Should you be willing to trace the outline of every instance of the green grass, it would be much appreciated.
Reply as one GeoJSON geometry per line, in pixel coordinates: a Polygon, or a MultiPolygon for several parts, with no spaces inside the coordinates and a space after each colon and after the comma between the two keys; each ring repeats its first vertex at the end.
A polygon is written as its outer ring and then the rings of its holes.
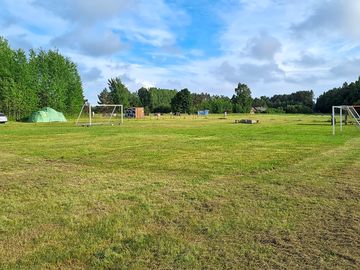
{"type": "Polygon", "coordinates": [[[0,269],[255,269],[360,269],[360,132],[353,126],[347,126],[342,134],[332,136],[328,116],[279,115],[258,115],[250,117],[261,120],[257,125],[232,124],[234,120],[250,116],[237,115],[224,120],[217,116],[206,118],[189,117],[137,120],[126,120],[123,126],[76,127],[72,124],[47,124],[9,123],[0,127],[0,269]]]}

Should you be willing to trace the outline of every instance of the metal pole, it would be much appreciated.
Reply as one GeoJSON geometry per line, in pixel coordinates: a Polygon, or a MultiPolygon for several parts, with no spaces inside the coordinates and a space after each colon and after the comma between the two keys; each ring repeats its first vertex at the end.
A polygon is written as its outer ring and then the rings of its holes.
{"type": "Polygon", "coordinates": [[[77,119],[76,124],[77,126],[82,113],[85,106],[85,102],[84,105],[82,107],[77,119]]]}
{"type": "Polygon", "coordinates": [[[123,105],[121,105],[121,124],[123,124],[123,105]]]}
{"type": "Polygon", "coordinates": [[[343,129],[342,126],[342,119],[343,121],[342,116],[342,108],[343,108],[341,105],[340,110],[340,129],[341,133],[343,129]]]}
{"type": "Polygon", "coordinates": [[[116,107],[115,105],[110,116],[109,120],[109,124],[111,124],[111,122],[112,116],[113,116],[116,109],[116,107]]]}
{"type": "Polygon", "coordinates": [[[335,135],[335,108],[336,107],[332,106],[332,121],[333,131],[333,135],[335,135]]]}

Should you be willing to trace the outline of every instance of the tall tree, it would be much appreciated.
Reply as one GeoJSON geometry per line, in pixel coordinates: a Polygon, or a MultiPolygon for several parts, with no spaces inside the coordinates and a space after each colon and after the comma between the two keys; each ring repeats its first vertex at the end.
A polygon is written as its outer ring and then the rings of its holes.
{"type": "Polygon", "coordinates": [[[332,89],[325,92],[318,97],[315,108],[317,112],[327,113],[331,112],[332,106],[344,104],[345,105],[355,105],[360,104],[360,76],[358,80],[349,84],[345,82],[341,87],[332,89]]]}
{"type": "Polygon", "coordinates": [[[202,106],[207,102],[205,101],[209,101],[211,97],[210,94],[201,92],[203,93],[197,94],[199,93],[193,93],[191,94],[193,103],[192,106],[193,106],[192,110],[193,112],[197,112],[199,110],[206,109],[202,106]]]}
{"type": "Polygon", "coordinates": [[[78,113],[84,101],[84,97],[83,93],[82,82],[75,63],[74,63],[67,58],[65,60],[67,73],[66,94],[66,99],[65,101],[66,109],[65,111],[70,114],[74,114],[78,113]]]}
{"type": "Polygon", "coordinates": [[[11,50],[6,40],[0,38],[0,58],[1,62],[0,73],[0,109],[6,112],[11,119],[19,119],[28,114],[37,107],[37,98],[36,94],[31,87],[31,77],[29,72],[29,68],[25,52],[23,50],[19,49],[15,51],[11,50]]]}
{"type": "Polygon", "coordinates": [[[187,88],[183,89],[177,93],[176,94],[171,101],[171,107],[173,112],[188,113],[190,113],[191,108],[192,104],[192,98],[191,94],[187,88]]]}
{"type": "Polygon", "coordinates": [[[234,94],[232,98],[233,106],[233,111],[236,112],[245,113],[249,113],[251,109],[252,103],[251,91],[249,87],[245,84],[243,84],[239,83],[237,87],[236,89],[235,87],[235,96],[234,94]]]}
{"type": "Polygon", "coordinates": [[[150,110],[154,112],[156,111],[161,112],[169,111],[171,108],[171,102],[172,98],[176,95],[177,91],[176,90],[164,89],[155,88],[151,88],[149,89],[150,95],[150,110]]]}
{"type": "Polygon", "coordinates": [[[19,119],[25,116],[23,115],[28,115],[37,108],[38,100],[37,95],[31,84],[31,76],[28,63],[25,52],[21,49],[14,52],[14,61],[13,78],[16,84],[16,88],[12,100],[13,104],[12,108],[13,114],[12,118],[19,119]]]}
{"type": "Polygon", "coordinates": [[[120,78],[116,77],[108,80],[108,85],[110,92],[111,98],[114,104],[121,104],[125,107],[123,108],[129,107],[130,103],[129,101],[130,97],[130,93],[126,86],[122,83],[120,78]]]}
{"type": "Polygon", "coordinates": [[[148,111],[150,110],[151,102],[151,97],[150,92],[147,88],[143,87],[142,87],[138,90],[137,94],[139,98],[141,106],[143,106],[146,111],[148,111]]]}
{"type": "Polygon", "coordinates": [[[57,51],[47,51],[41,50],[37,53],[31,50],[30,55],[30,61],[29,61],[31,73],[34,79],[34,87],[36,87],[39,99],[39,107],[49,106],[60,111],[70,114],[73,114],[78,112],[83,102],[83,92],[81,80],[75,64],[67,58],[63,56],[57,51]]]}
{"type": "Polygon", "coordinates": [[[130,93],[129,100],[129,105],[132,107],[137,107],[141,106],[141,103],[138,95],[135,91],[135,93],[130,93]]]}
{"type": "Polygon", "coordinates": [[[37,52],[30,50],[28,59],[24,50],[12,50],[6,40],[0,36],[0,110],[4,111],[10,118],[17,119],[28,116],[33,111],[41,107],[50,106],[65,113],[70,114],[77,113],[81,107],[83,100],[83,93],[80,76],[79,76],[76,65],[57,51],[48,51],[40,50],[37,52]]]}
{"type": "Polygon", "coordinates": [[[12,97],[11,99],[12,94],[15,90],[15,82],[13,76],[14,57],[14,53],[11,49],[8,43],[4,38],[0,37],[0,95],[0,110],[9,113],[12,107],[12,97]]]}
{"type": "Polygon", "coordinates": [[[221,96],[212,96],[209,102],[209,108],[211,113],[218,113],[231,112],[233,106],[230,98],[229,97],[221,96]]]}
{"type": "Polygon", "coordinates": [[[265,108],[269,107],[270,102],[270,98],[269,98],[265,96],[261,96],[260,98],[255,98],[253,101],[252,106],[255,107],[267,107],[265,108]]]}
{"type": "Polygon", "coordinates": [[[104,88],[100,93],[98,96],[98,104],[102,105],[107,104],[113,104],[113,101],[110,93],[107,88],[104,88]]]}
{"type": "Polygon", "coordinates": [[[313,100],[314,94],[312,90],[308,91],[299,91],[289,94],[275,95],[271,97],[268,101],[268,106],[272,108],[279,109],[288,113],[311,113],[313,110],[314,101],[313,100]]]}

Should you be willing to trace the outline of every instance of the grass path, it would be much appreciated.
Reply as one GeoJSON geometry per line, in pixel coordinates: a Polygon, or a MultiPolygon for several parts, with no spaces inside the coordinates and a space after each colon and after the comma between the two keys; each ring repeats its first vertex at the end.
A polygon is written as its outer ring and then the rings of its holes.
{"type": "Polygon", "coordinates": [[[170,269],[258,269],[262,268],[283,269],[295,268],[300,269],[358,269],[360,262],[360,154],[360,136],[354,127],[347,127],[342,135],[332,136],[326,117],[316,116],[267,116],[255,116],[261,120],[259,125],[233,125],[233,117],[222,121],[216,117],[206,119],[190,118],[135,121],[127,121],[123,127],[104,127],[80,128],[69,125],[40,125],[11,123],[0,129],[1,146],[0,159],[0,265],[5,269],[89,269],[170,269]]]}

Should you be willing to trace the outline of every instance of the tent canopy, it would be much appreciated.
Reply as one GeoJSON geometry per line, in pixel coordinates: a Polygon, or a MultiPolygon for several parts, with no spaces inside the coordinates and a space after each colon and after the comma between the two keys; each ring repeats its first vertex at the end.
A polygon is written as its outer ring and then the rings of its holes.
{"type": "Polygon", "coordinates": [[[65,122],[67,121],[63,113],[57,111],[49,107],[45,107],[40,110],[32,113],[28,120],[28,122],[65,122]]]}

